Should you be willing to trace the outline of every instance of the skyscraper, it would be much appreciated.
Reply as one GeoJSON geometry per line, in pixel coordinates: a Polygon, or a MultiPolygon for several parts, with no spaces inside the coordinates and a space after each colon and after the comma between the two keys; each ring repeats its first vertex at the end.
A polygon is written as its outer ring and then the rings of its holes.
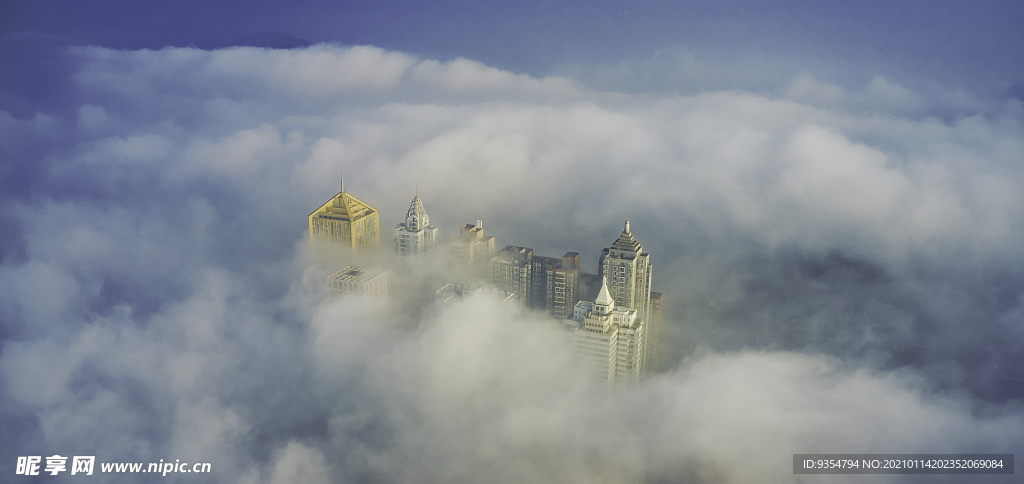
{"type": "Polygon", "coordinates": [[[429,218],[418,195],[413,197],[404,222],[397,225],[394,234],[395,251],[402,255],[407,255],[425,252],[431,246],[436,242],[438,234],[438,228],[429,224],[429,218]]]}
{"type": "Polygon", "coordinates": [[[559,266],[547,268],[546,293],[545,307],[556,319],[564,319],[572,317],[574,306],[578,300],[579,274],[579,254],[575,252],[567,252],[561,259],[559,266]]]}
{"type": "MultiPolygon", "coordinates": [[[[619,306],[637,309],[637,318],[646,322],[650,321],[652,267],[649,254],[643,251],[641,244],[634,238],[630,230],[630,224],[627,218],[623,231],[611,247],[603,250],[600,260],[599,275],[605,278],[611,295],[618,302],[619,306]]],[[[650,344],[649,338],[642,340],[645,355],[649,354],[648,348],[650,344]]]]}
{"type": "Polygon", "coordinates": [[[549,275],[550,271],[561,268],[562,259],[558,258],[534,255],[531,261],[532,267],[530,273],[528,305],[533,308],[540,309],[549,309],[548,302],[548,294],[553,288],[549,283],[549,275]]]}
{"type": "Polygon", "coordinates": [[[346,247],[356,250],[368,250],[376,249],[380,242],[378,210],[344,191],[344,185],[342,180],[341,191],[308,216],[308,221],[311,244],[315,247],[346,247]]]}
{"type": "Polygon", "coordinates": [[[615,242],[610,247],[603,250],[600,260],[600,271],[599,276],[606,277],[611,295],[618,301],[620,306],[637,309],[639,318],[646,318],[649,312],[652,268],[649,254],[643,251],[641,244],[634,238],[630,230],[630,224],[627,220],[623,231],[615,242]]]}
{"type": "Polygon", "coordinates": [[[477,220],[475,224],[466,224],[461,227],[459,236],[452,238],[450,242],[450,249],[453,259],[469,264],[473,264],[490,261],[495,248],[495,236],[485,235],[481,220],[477,220]]]}
{"type": "Polygon", "coordinates": [[[648,340],[647,349],[647,360],[646,367],[649,372],[657,371],[659,362],[660,348],[660,337],[662,326],[662,313],[664,301],[663,294],[659,292],[652,291],[650,301],[650,314],[646,324],[646,336],[648,340]]]}
{"type": "Polygon", "coordinates": [[[645,370],[644,337],[644,322],[637,317],[637,310],[616,306],[614,298],[610,294],[607,279],[603,279],[599,295],[593,302],[581,301],[575,305],[573,313],[573,353],[576,360],[586,372],[599,379],[604,379],[611,383],[620,382],[636,382],[643,378],[645,370]]]}
{"type": "Polygon", "coordinates": [[[545,311],[559,319],[571,318],[573,307],[577,301],[577,286],[579,270],[579,254],[575,252],[568,252],[560,258],[548,257],[535,255],[534,249],[515,246],[506,246],[491,259],[491,277],[493,285],[500,291],[515,292],[517,302],[532,308],[545,311]]]}
{"type": "Polygon", "coordinates": [[[514,300],[524,305],[529,305],[531,297],[531,274],[533,267],[533,249],[515,246],[505,246],[496,256],[492,258],[490,263],[492,275],[492,282],[497,290],[515,294],[514,300]]]}

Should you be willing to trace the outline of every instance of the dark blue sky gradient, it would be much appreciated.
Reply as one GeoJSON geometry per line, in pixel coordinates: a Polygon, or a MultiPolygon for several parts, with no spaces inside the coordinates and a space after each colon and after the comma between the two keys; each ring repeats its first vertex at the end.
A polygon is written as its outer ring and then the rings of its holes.
{"type": "MultiPolygon", "coordinates": [[[[1024,6],[1021,2],[887,1],[828,2],[803,0],[723,2],[716,1],[596,0],[557,2],[483,2],[459,0],[431,2],[392,0],[373,2],[330,1],[278,2],[166,2],[52,0],[33,2],[6,2],[0,15],[3,33],[4,87],[22,97],[47,98],[53,94],[45,90],[49,71],[61,68],[44,54],[49,48],[89,44],[128,49],[194,45],[203,48],[243,45],[290,47],[319,42],[373,45],[439,59],[466,57],[500,68],[537,75],[561,72],[566,65],[595,65],[647,59],[660,49],[679,45],[704,61],[739,60],[754,56],[785,65],[783,71],[806,71],[825,81],[842,85],[860,85],[879,74],[911,87],[937,84],[947,88],[961,87],[990,96],[1023,95],[1024,67],[1024,6]]],[[[18,102],[5,95],[4,105],[18,102]]]]}

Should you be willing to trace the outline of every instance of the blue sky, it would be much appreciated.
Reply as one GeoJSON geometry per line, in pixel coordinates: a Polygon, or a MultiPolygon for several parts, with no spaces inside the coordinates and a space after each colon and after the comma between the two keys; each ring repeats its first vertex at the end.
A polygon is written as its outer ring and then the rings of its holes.
{"type": "MultiPolygon", "coordinates": [[[[18,455],[96,455],[101,462],[180,460],[213,463],[213,482],[753,482],[766,476],[785,483],[794,452],[1011,452],[1024,446],[1024,195],[1023,8],[1016,2],[439,2],[171,3],[6,1],[0,9],[0,409],[0,473],[11,474],[18,455]],[[436,314],[415,310],[443,282],[477,280],[443,255],[397,260],[384,251],[375,262],[392,270],[392,302],[326,297],[323,279],[338,267],[307,254],[306,215],[334,193],[342,170],[348,191],[379,209],[384,245],[417,191],[444,240],[479,218],[500,245],[530,246],[546,257],[577,250],[585,271],[596,272],[597,255],[618,236],[626,215],[654,265],[654,290],[665,292],[667,317],[659,374],[625,392],[611,392],[573,374],[563,333],[549,319],[478,296],[436,314]]],[[[137,482],[137,476],[106,476],[100,481],[137,482]]]]}
{"type": "MultiPolygon", "coordinates": [[[[754,1],[732,2],[698,1],[632,1],[504,2],[449,1],[429,3],[391,0],[382,2],[182,2],[166,4],[123,1],[77,2],[71,1],[5,2],[2,28],[5,52],[29,64],[25,77],[54,66],[32,64],[32,46],[95,45],[129,49],[195,45],[202,48],[248,45],[286,47],[304,43],[335,42],[352,45],[373,45],[443,60],[462,56],[504,69],[536,75],[564,73],[568,66],[613,64],[647,60],[663,49],[683,47],[703,61],[738,62],[753,58],[765,59],[788,76],[803,70],[824,81],[845,86],[864,83],[877,74],[913,87],[963,87],[990,96],[1022,96],[1020,83],[1024,81],[1024,8],[1018,2],[754,1]]],[[[14,73],[7,85],[30,89],[14,73]]]]}

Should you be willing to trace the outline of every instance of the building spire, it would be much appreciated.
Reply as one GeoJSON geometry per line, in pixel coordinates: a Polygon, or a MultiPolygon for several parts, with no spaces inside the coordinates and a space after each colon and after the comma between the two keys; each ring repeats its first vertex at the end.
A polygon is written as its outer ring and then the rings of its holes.
{"type": "Polygon", "coordinates": [[[418,195],[412,199],[406,218],[405,226],[407,231],[417,232],[429,226],[429,218],[418,195]]]}
{"type": "Polygon", "coordinates": [[[595,300],[595,304],[600,306],[613,307],[614,305],[614,301],[610,295],[607,281],[607,277],[602,277],[602,286],[598,296],[595,300]]]}
{"type": "Polygon", "coordinates": [[[418,197],[418,184],[416,184],[415,187],[415,197],[419,198],[418,197]]]}
{"type": "Polygon", "coordinates": [[[340,177],[340,185],[341,193],[344,193],[344,183],[343,172],[341,172],[340,177]]]}
{"type": "Polygon", "coordinates": [[[628,217],[628,215],[625,222],[624,231],[626,233],[630,233],[630,223],[628,217]]]}

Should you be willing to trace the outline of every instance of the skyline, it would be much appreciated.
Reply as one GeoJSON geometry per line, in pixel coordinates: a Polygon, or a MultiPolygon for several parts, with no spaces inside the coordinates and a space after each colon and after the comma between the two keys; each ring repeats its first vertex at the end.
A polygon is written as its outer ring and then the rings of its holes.
{"type": "MultiPolygon", "coordinates": [[[[210,461],[214,482],[710,482],[795,481],[790,460],[794,453],[1014,452],[1024,446],[1024,164],[1024,42],[1020,4],[765,2],[573,2],[524,6],[448,1],[433,7],[398,0],[369,7],[323,2],[154,6],[112,2],[8,2],[0,13],[0,98],[0,430],[0,471],[12,476],[17,455],[94,455],[103,462],[210,461]],[[459,225],[481,220],[497,246],[524,246],[551,257],[575,251],[589,273],[628,219],[655,267],[655,289],[667,295],[658,362],[665,371],[624,393],[573,380],[560,329],[484,294],[453,301],[435,316],[418,314],[414,289],[465,279],[465,272],[444,257],[405,257],[403,278],[388,276],[390,302],[354,297],[327,299],[324,280],[343,266],[320,267],[307,255],[309,212],[337,193],[341,170],[355,196],[379,210],[383,259],[391,260],[391,227],[409,213],[409,196],[421,196],[442,241],[459,235],[459,225]]],[[[927,482],[906,476],[876,476],[886,482],[927,482]]],[[[136,481],[128,474],[96,480],[136,481]]]]}

